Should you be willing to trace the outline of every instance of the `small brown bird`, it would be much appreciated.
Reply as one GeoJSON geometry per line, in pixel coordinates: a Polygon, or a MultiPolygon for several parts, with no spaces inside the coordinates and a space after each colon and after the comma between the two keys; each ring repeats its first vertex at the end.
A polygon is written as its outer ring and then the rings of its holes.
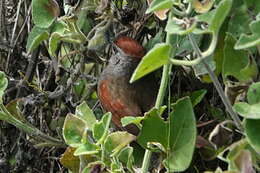
{"type": "Polygon", "coordinates": [[[148,75],[130,85],[129,81],[135,69],[145,53],[144,48],[135,40],[129,37],[122,36],[118,38],[114,43],[117,48],[118,52],[112,55],[107,66],[103,71],[100,77],[98,85],[98,95],[103,108],[107,111],[112,113],[112,121],[118,128],[122,130],[126,130],[131,133],[137,135],[139,131],[135,125],[129,125],[125,127],[122,127],[120,119],[126,116],[141,116],[148,111],[154,106],[156,98],[157,92],[157,87],[156,82],[153,75],[148,75]]]}

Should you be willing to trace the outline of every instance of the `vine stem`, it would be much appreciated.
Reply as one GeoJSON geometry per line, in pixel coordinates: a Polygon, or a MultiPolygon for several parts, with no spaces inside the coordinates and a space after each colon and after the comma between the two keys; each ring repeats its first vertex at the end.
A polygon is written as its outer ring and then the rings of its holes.
{"type": "MultiPolygon", "coordinates": [[[[157,97],[155,105],[155,108],[159,109],[162,105],[165,94],[167,88],[169,76],[170,73],[169,73],[172,66],[172,64],[170,63],[168,63],[164,65],[163,68],[162,76],[160,86],[157,97]]],[[[141,173],[147,173],[149,168],[150,161],[152,153],[150,150],[146,149],[142,165],[141,173]]],[[[169,44],[171,43],[171,34],[167,33],[166,39],[166,43],[169,44]]],[[[168,17],[168,19],[169,21],[172,17],[172,13],[170,13],[168,17]]],[[[172,57],[173,53],[172,48],[171,49],[170,57],[172,57]]]]}
{"type": "MultiPolygon", "coordinates": [[[[159,90],[156,101],[155,108],[159,109],[163,102],[164,96],[165,96],[165,92],[167,87],[169,75],[169,70],[170,70],[172,65],[168,63],[169,64],[167,64],[163,66],[163,70],[162,77],[159,90]]],[[[146,173],[148,172],[149,164],[152,153],[150,150],[146,149],[143,161],[142,168],[142,173],[146,173]]]]}
{"type": "Polygon", "coordinates": [[[234,122],[236,126],[239,130],[243,131],[243,129],[241,121],[238,116],[233,109],[231,104],[227,97],[226,97],[222,87],[217,77],[214,72],[213,72],[205,61],[203,56],[193,36],[194,35],[189,34],[188,36],[193,48],[199,59],[201,59],[201,62],[204,66],[208,72],[211,79],[212,80],[215,87],[224,104],[226,108],[226,109],[230,115],[234,122]]]}

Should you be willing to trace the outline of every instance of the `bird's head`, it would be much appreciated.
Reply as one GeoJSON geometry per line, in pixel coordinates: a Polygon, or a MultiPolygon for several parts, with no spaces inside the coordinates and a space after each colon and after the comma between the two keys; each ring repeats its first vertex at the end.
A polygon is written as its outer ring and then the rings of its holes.
{"type": "Polygon", "coordinates": [[[120,36],[114,41],[114,45],[115,45],[119,52],[127,56],[135,58],[140,59],[145,55],[145,49],[135,40],[129,37],[125,36],[120,36]]]}

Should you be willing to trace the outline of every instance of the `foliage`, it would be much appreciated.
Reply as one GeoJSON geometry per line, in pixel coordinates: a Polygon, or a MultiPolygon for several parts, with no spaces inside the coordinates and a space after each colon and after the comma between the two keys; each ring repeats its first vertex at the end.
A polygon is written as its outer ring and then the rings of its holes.
{"type": "MultiPolygon", "coordinates": [[[[83,0],[77,4],[59,3],[54,0],[31,0],[33,26],[28,34],[26,48],[30,58],[35,58],[33,62],[28,61],[28,70],[18,75],[0,67],[0,120],[13,125],[30,136],[36,147],[66,147],[66,151],[62,154],[59,162],[73,173],[110,172],[120,173],[129,172],[145,172],[152,171],[178,172],[213,171],[217,173],[260,172],[260,84],[259,79],[260,33],[260,4],[252,0],[182,0],[140,0],[136,1],[128,0],[83,0]],[[110,56],[113,49],[112,43],[115,37],[122,34],[137,37],[148,50],[133,73],[129,82],[132,83],[154,72],[161,81],[155,106],[143,116],[129,116],[121,119],[123,126],[134,124],[141,130],[137,137],[125,131],[115,131],[111,121],[113,115],[109,112],[102,114],[100,108],[96,109],[97,101],[96,84],[106,57],[110,56]],[[36,98],[42,100],[41,111],[46,117],[47,126],[53,126],[52,133],[47,134],[33,122],[28,121],[28,113],[27,106],[32,103],[34,110],[38,110],[36,98]],[[14,87],[19,88],[16,94],[11,94],[12,82],[22,76],[21,81],[14,87]],[[204,168],[205,162],[212,162],[216,167],[204,168]],[[220,160],[227,163],[227,167],[218,164],[220,160]],[[29,88],[22,94],[23,88],[29,88]],[[159,69],[163,68],[161,76],[159,69]],[[47,69],[41,71],[42,66],[47,69]],[[157,162],[154,166],[151,162],[157,162]]],[[[10,66],[11,49],[5,61],[10,66]]]]}
{"type": "Polygon", "coordinates": [[[124,172],[123,164],[127,167],[128,171],[133,172],[133,148],[129,146],[130,142],[131,142],[137,138],[133,135],[126,132],[110,132],[109,127],[111,119],[111,113],[107,113],[103,115],[100,121],[95,120],[94,121],[95,117],[92,111],[90,110],[85,102],[84,102],[76,108],[76,115],[68,114],[64,123],[63,132],[63,136],[66,142],[70,147],[75,148],[74,154],[73,158],[68,152],[72,152],[70,150],[66,151],[61,159],[63,165],[68,167],[71,171],[79,169],[79,163],[74,165],[70,166],[70,162],[76,158],[77,156],[79,161],[81,156],[90,157],[84,161],[84,165],[80,164],[83,170],[91,170],[94,166],[98,165],[102,165],[106,167],[106,169],[112,171],[116,169],[118,173],[119,172],[124,172]],[[92,121],[92,125],[90,127],[88,119],[92,121]]]}

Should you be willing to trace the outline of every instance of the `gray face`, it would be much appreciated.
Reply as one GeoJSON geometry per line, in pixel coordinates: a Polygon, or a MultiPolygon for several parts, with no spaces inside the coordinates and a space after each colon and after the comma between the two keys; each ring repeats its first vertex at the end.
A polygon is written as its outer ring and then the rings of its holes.
{"type": "Polygon", "coordinates": [[[133,72],[137,66],[139,62],[139,60],[132,57],[127,56],[123,55],[119,52],[114,55],[112,55],[109,61],[109,63],[107,67],[106,67],[104,71],[111,73],[115,73],[119,76],[124,76],[128,79],[129,77],[129,80],[133,72]]]}

